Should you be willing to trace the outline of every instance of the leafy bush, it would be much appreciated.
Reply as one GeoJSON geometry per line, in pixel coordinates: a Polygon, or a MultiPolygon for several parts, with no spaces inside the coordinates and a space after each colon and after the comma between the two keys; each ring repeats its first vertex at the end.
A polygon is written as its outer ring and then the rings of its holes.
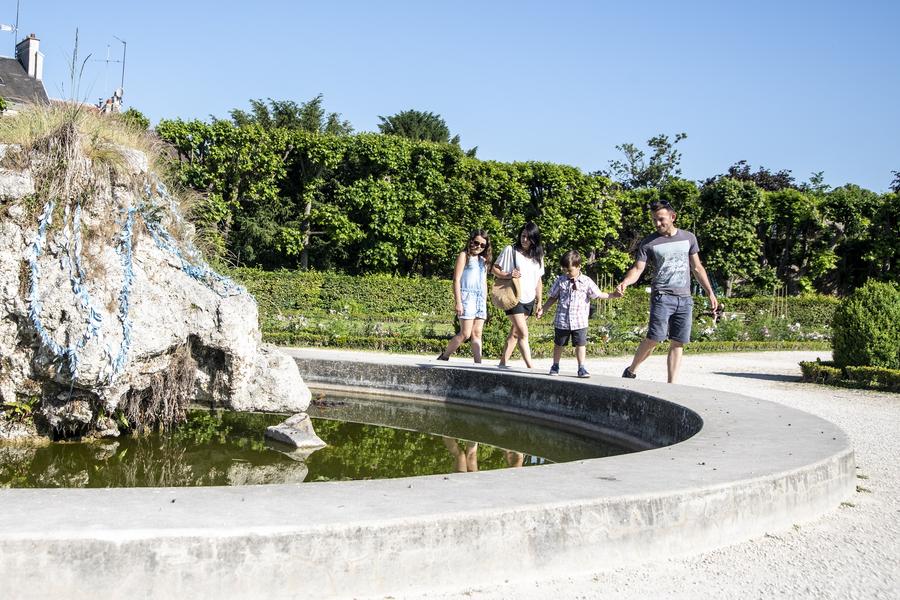
{"type": "Polygon", "coordinates": [[[864,383],[869,386],[897,392],[900,392],[900,370],[882,368],[878,367],[857,367],[849,366],[844,369],[848,378],[853,381],[864,383]]]}
{"type": "Polygon", "coordinates": [[[884,367],[890,369],[900,369],[900,290],[893,284],[870,281],[845,299],[836,310],[833,321],[833,356],[838,367],[854,366],[884,367]]]}
{"type": "Polygon", "coordinates": [[[759,315],[767,315],[777,318],[784,318],[792,323],[798,322],[805,326],[830,326],[834,313],[841,301],[837,297],[810,294],[801,296],[783,298],[783,304],[779,305],[772,296],[760,296],[748,298],[720,298],[726,311],[744,314],[749,318],[759,315]]]}
{"type": "Polygon", "coordinates": [[[871,388],[896,392],[900,392],[900,370],[872,367],[849,366],[842,368],[837,367],[834,362],[817,361],[800,363],[804,381],[834,385],[871,388]]]}
{"type": "Polygon", "coordinates": [[[842,370],[834,366],[833,362],[822,362],[818,360],[814,362],[811,361],[799,363],[802,371],[804,381],[816,383],[836,384],[842,380],[842,370]]]}
{"type": "MultiPolygon", "coordinates": [[[[458,327],[453,315],[451,281],[423,277],[357,276],[323,272],[265,271],[244,268],[229,272],[255,295],[259,304],[261,330],[266,341],[279,344],[365,349],[429,354],[441,352],[458,327]]],[[[714,325],[711,316],[705,312],[706,299],[695,298],[695,322],[691,351],[702,352],[789,349],[828,349],[826,329],[802,321],[791,310],[794,298],[787,298],[791,320],[772,316],[770,298],[748,299],[760,311],[751,314],[731,313],[714,325]]],[[[593,356],[631,353],[646,333],[649,296],[642,288],[630,288],[625,298],[599,301],[590,323],[588,352],[593,356]]],[[[503,349],[510,325],[502,311],[489,305],[489,319],[484,328],[483,346],[485,357],[497,357],[503,349]]],[[[534,357],[550,356],[553,345],[553,314],[529,321],[530,343],[534,357]]],[[[828,312],[833,305],[832,299],[825,297],[802,298],[807,315],[816,314],[816,299],[824,306],[819,312],[828,312]]],[[[458,352],[466,356],[471,350],[465,343],[458,352]]]]}

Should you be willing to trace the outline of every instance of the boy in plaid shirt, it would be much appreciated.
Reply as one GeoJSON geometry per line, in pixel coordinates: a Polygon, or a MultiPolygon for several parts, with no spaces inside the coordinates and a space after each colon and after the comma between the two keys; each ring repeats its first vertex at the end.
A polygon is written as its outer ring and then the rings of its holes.
{"type": "Polygon", "coordinates": [[[584,365],[586,354],[589,309],[591,300],[597,298],[603,299],[621,296],[617,293],[609,294],[601,291],[593,280],[581,273],[581,255],[576,251],[572,250],[565,253],[560,262],[563,274],[558,277],[550,289],[548,301],[536,312],[539,319],[556,301],[558,303],[554,320],[554,341],[553,364],[548,375],[559,375],[559,365],[564,346],[571,342],[576,349],[576,356],[578,363],[578,377],[585,378],[590,376],[584,365]]]}

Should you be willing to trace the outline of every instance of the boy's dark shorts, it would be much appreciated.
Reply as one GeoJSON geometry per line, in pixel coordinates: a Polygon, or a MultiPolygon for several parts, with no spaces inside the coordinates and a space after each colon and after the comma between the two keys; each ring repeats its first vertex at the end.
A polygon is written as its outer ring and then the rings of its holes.
{"type": "Polygon", "coordinates": [[[554,328],[554,344],[558,346],[566,346],[569,342],[570,338],[573,347],[587,346],[587,336],[588,328],[573,330],[554,328]]]}
{"type": "Polygon", "coordinates": [[[691,334],[693,299],[689,296],[682,297],[666,294],[655,293],[651,296],[650,309],[650,314],[647,338],[654,341],[661,342],[668,339],[683,343],[689,343],[691,334]]]}
{"type": "Polygon", "coordinates": [[[511,309],[505,311],[505,314],[509,315],[518,314],[523,314],[527,317],[532,316],[534,308],[535,302],[536,301],[532,301],[528,303],[519,303],[511,309]]]}

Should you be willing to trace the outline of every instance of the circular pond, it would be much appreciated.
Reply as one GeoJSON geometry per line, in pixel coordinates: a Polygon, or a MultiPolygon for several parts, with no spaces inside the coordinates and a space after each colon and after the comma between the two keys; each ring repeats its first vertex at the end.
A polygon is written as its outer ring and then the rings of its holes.
{"type": "Polygon", "coordinates": [[[506,468],[611,456],[630,451],[625,447],[596,437],[556,429],[529,419],[468,407],[405,398],[389,400],[361,395],[331,393],[314,401],[309,410],[316,432],[329,445],[316,451],[298,451],[263,437],[265,428],[285,420],[281,414],[192,411],[187,421],[174,431],[143,436],[74,443],[52,443],[43,447],[0,447],[0,487],[172,487],[269,484],[380,479],[506,468]]]}

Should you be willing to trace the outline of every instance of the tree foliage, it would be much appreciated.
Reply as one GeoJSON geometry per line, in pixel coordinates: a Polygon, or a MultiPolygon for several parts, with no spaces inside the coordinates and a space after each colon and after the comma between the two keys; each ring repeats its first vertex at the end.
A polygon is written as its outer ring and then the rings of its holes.
{"type": "Polygon", "coordinates": [[[460,137],[456,136],[451,140],[450,131],[444,119],[438,114],[409,109],[387,117],[379,116],[380,122],[378,126],[379,130],[382,134],[399,136],[416,141],[427,141],[443,143],[453,142],[458,144],[460,137]]]}
{"type": "Polygon", "coordinates": [[[790,170],[783,169],[776,172],[773,172],[762,166],[753,172],[749,163],[745,160],[741,160],[729,167],[726,174],[716,176],[706,181],[707,184],[714,183],[716,179],[723,177],[728,177],[732,179],[743,181],[752,181],[756,186],[765,191],[778,191],[784,189],[797,187],[790,170]]]}
{"type": "Polygon", "coordinates": [[[496,246],[510,242],[525,219],[537,219],[544,231],[550,261],[573,247],[597,259],[589,268],[623,263],[625,258],[604,248],[618,227],[618,206],[610,192],[610,181],[566,166],[543,163],[498,163],[470,158],[456,145],[413,141],[401,137],[376,134],[334,136],[283,128],[266,128],[255,122],[242,126],[226,121],[163,121],[156,131],[176,148],[180,182],[201,192],[204,199],[195,210],[196,221],[213,246],[235,263],[269,268],[306,266],[357,273],[449,274],[470,229],[487,228],[495,237],[496,246]]]}
{"type": "MultiPolygon", "coordinates": [[[[600,174],[585,174],[573,167],[541,162],[505,163],[471,158],[455,144],[412,140],[401,136],[374,134],[330,135],[321,118],[321,96],[306,104],[252,102],[252,111],[229,120],[160,122],[156,132],[174,147],[175,170],[182,184],[201,193],[191,214],[206,247],[232,263],[265,268],[309,268],[350,273],[380,273],[448,276],[470,229],[486,228],[499,250],[528,219],[542,227],[550,269],[564,251],[575,248],[588,258],[588,273],[622,275],[637,241],[653,231],[647,208],[653,200],[668,200],[677,211],[677,226],[695,232],[710,276],[725,295],[771,291],[775,285],[785,285],[789,294],[811,291],[848,293],[870,279],[900,282],[900,202],[896,193],[879,194],[848,184],[831,190],[817,173],[801,186],[786,185],[785,172],[773,173],[738,162],[732,170],[740,177],[720,176],[699,185],[674,176],[674,168],[659,170],[641,186],[617,185],[600,174]]],[[[677,165],[678,156],[665,136],[659,136],[657,161],[677,165]]]]}
{"type": "Polygon", "coordinates": [[[835,363],[840,367],[853,366],[870,366],[894,369],[900,369],[900,290],[893,284],[872,281],[859,288],[837,307],[833,320],[833,347],[835,363]]]}
{"type": "Polygon", "coordinates": [[[837,232],[827,218],[824,195],[787,188],[765,194],[768,205],[767,217],[760,221],[758,234],[763,243],[763,251],[766,264],[775,270],[776,277],[786,285],[790,294],[812,291],[814,283],[834,270],[837,262],[835,237],[837,232]]]}
{"type": "Polygon", "coordinates": [[[310,100],[299,104],[291,100],[274,100],[269,98],[267,103],[261,100],[250,100],[251,107],[249,112],[239,109],[232,109],[229,114],[234,124],[239,127],[253,125],[259,126],[266,130],[279,129],[295,130],[332,135],[349,135],[354,131],[349,121],[343,120],[340,114],[335,112],[327,113],[323,106],[324,99],[322,93],[310,100]]]}
{"type": "Polygon", "coordinates": [[[140,111],[132,107],[131,107],[120,114],[120,119],[125,122],[127,126],[137,130],[144,131],[148,130],[150,125],[150,120],[140,111]]]}
{"type": "Polygon", "coordinates": [[[723,178],[703,188],[699,198],[701,215],[695,232],[702,241],[701,249],[707,268],[724,288],[724,296],[730,296],[735,284],[752,280],[762,275],[762,256],[756,225],[766,217],[767,208],[762,191],[752,182],[742,181],[729,178],[723,178]]]}
{"type": "Polygon", "coordinates": [[[687,133],[677,133],[674,140],[670,140],[667,134],[660,134],[649,139],[647,143],[651,152],[649,160],[645,152],[632,143],[624,143],[615,147],[624,155],[623,160],[614,160],[609,162],[609,168],[600,173],[620,183],[625,189],[650,188],[661,188],[673,178],[681,174],[680,164],[681,154],[675,147],[678,143],[687,138],[687,133]]]}

